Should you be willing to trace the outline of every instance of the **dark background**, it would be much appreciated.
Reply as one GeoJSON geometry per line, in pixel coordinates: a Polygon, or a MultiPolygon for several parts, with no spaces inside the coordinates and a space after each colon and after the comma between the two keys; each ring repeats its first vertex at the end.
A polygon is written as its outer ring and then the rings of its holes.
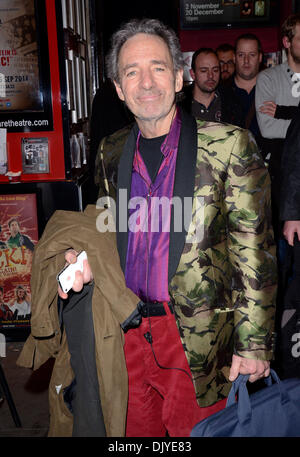
{"type": "Polygon", "coordinates": [[[98,46],[100,74],[103,78],[104,59],[110,47],[110,37],[119,27],[122,23],[134,18],[158,18],[178,32],[179,20],[179,0],[123,0],[116,2],[113,0],[95,0],[97,34],[98,46]]]}

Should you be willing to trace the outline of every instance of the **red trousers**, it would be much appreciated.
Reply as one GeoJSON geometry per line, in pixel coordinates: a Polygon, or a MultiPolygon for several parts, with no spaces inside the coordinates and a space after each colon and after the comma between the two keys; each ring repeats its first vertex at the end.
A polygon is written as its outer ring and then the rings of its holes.
{"type": "Polygon", "coordinates": [[[174,315],[170,311],[165,305],[167,316],[144,318],[138,328],[129,330],[125,335],[125,356],[129,379],[129,394],[126,429],[126,437],[165,437],[167,432],[170,437],[188,437],[194,425],[205,418],[225,407],[226,399],[206,408],[202,408],[198,405],[189,367],[180,338],[174,315]],[[153,352],[150,344],[144,336],[148,332],[152,337],[153,352]]]}

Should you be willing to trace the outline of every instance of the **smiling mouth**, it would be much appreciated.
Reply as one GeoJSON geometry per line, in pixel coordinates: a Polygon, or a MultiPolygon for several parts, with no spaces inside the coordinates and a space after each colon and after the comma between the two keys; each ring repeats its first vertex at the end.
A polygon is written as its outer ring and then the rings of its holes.
{"type": "Polygon", "coordinates": [[[148,95],[143,95],[139,97],[138,98],[139,101],[143,103],[144,102],[149,102],[157,100],[160,96],[160,94],[146,94],[148,95]]]}

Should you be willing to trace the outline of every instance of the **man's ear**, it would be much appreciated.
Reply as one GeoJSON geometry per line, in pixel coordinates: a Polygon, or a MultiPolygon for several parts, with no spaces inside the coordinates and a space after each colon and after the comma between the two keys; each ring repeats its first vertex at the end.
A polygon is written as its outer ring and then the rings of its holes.
{"type": "Polygon", "coordinates": [[[289,49],[291,44],[291,43],[288,38],[289,37],[285,36],[282,38],[282,42],[285,49],[289,49]]]}
{"type": "Polygon", "coordinates": [[[194,81],[195,79],[195,74],[193,69],[191,68],[189,71],[191,76],[194,81]]]}
{"type": "Polygon", "coordinates": [[[175,92],[180,92],[183,86],[183,69],[184,68],[180,69],[176,72],[175,81],[175,92]]]}
{"type": "Polygon", "coordinates": [[[124,101],[125,99],[121,86],[115,81],[114,80],[114,84],[118,95],[121,100],[124,101]]]}

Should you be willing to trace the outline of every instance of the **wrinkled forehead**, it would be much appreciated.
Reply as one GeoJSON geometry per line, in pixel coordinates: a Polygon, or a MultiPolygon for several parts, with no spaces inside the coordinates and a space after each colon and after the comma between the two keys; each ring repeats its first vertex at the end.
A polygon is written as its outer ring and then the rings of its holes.
{"type": "Polygon", "coordinates": [[[125,66],[134,64],[138,65],[146,61],[164,61],[168,64],[172,64],[172,57],[169,48],[163,39],[156,35],[139,33],[127,40],[122,46],[119,53],[119,57],[118,61],[120,70],[124,69],[125,66]]]}

